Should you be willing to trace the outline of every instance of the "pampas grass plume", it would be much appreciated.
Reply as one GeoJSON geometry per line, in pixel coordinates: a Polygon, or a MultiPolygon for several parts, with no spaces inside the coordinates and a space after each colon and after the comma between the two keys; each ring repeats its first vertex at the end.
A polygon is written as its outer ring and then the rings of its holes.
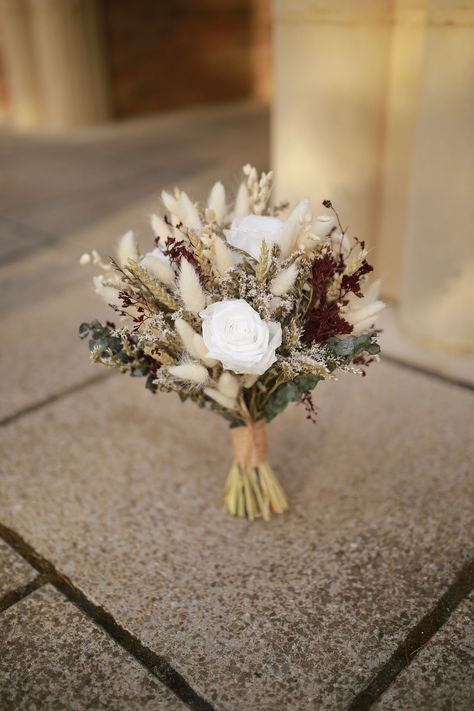
{"type": "Polygon", "coordinates": [[[121,266],[126,266],[129,259],[136,261],[138,258],[138,250],[133,231],[129,229],[120,239],[117,248],[118,261],[121,266]]]}
{"type": "Polygon", "coordinates": [[[148,254],[143,259],[141,263],[146,269],[162,283],[168,286],[174,283],[175,277],[173,270],[167,262],[152,254],[148,254]]]}
{"type": "Polygon", "coordinates": [[[170,374],[181,380],[193,382],[199,384],[205,384],[208,380],[208,372],[206,368],[200,365],[191,363],[186,363],[179,365],[171,366],[167,367],[170,374]]]}
{"type": "Polygon", "coordinates": [[[228,372],[223,372],[220,377],[217,385],[220,392],[227,397],[235,399],[239,393],[240,387],[237,378],[228,372]]]}
{"type": "Polygon", "coordinates": [[[270,288],[271,293],[275,296],[282,296],[290,290],[294,284],[299,271],[294,263],[285,269],[284,269],[271,281],[270,288]]]}
{"type": "Polygon", "coordinates": [[[179,279],[179,289],[182,300],[186,308],[193,314],[197,314],[205,308],[205,295],[202,289],[197,273],[191,264],[184,258],[182,258],[179,279]]]}
{"type": "Polygon", "coordinates": [[[243,217],[248,215],[250,210],[248,189],[245,183],[241,183],[238,190],[235,203],[234,214],[234,218],[243,217]]]}
{"type": "Polygon", "coordinates": [[[198,358],[204,362],[208,367],[212,367],[217,364],[217,360],[208,357],[208,349],[204,342],[203,338],[199,333],[194,333],[193,342],[194,348],[196,352],[198,358]]]}
{"type": "Polygon", "coordinates": [[[309,202],[308,198],[304,198],[298,203],[289,215],[283,226],[279,239],[279,243],[281,248],[282,258],[288,256],[291,252],[301,227],[302,222],[308,213],[309,211],[309,202]]]}
{"type": "Polygon", "coordinates": [[[150,223],[155,237],[159,237],[160,244],[164,246],[166,244],[166,240],[172,236],[169,228],[165,221],[159,216],[154,213],[150,215],[150,223]]]}
{"type": "Polygon", "coordinates": [[[179,203],[177,199],[165,190],[164,189],[161,193],[161,198],[167,210],[171,213],[175,215],[180,218],[181,217],[179,207],[179,203]]]}
{"type": "Polygon", "coordinates": [[[93,281],[94,291],[103,299],[105,303],[109,305],[111,304],[117,306],[121,304],[119,297],[118,290],[114,289],[113,287],[104,285],[103,282],[103,275],[93,276],[93,281]]]}
{"type": "Polygon", "coordinates": [[[175,328],[178,333],[185,348],[191,356],[198,358],[199,356],[196,349],[194,345],[194,337],[196,334],[193,328],[185,320],[181,318],[177,318],[175,321],[175,328]]]}
{"type": "Polygon", "coordinates": [[[216,182],[211,190],[208,200],[208,208],[213,211],[215,218],[216,222],[220,225],[224,216],[225,208],[225,190],[223,185],[220,181],[216,182]]]}
{"type": "Polygon", "coordinates": [[[215,253],[215,262],[218,272],[222,275],[229,269],[233,266],[233,261],[231,252],[227,247],[224,242],[220,237],[216,237],[214,245],[215,253]]]}
{"type": "Polygon", "coordinates": [[[186,193],[183,190],[180,195],[179,204],[179,215],[187,227],[196,230],[201,230],[201,222],[196,208],[186,193]]]}
{"type": "Polygon", "coordinates": [[[213,388],[205,388],[204,393],[209,397],[214,400],[223,407],[230,409],[236,409],[236,403],[235,398],[231,398],[221,393],[220,391],[213,388]]]}

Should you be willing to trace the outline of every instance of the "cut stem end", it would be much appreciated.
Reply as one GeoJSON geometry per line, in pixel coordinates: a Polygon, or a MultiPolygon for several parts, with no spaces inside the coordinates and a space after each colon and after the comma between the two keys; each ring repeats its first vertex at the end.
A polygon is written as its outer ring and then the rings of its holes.
{"type": "Polygon", "coordinates": [[[288,505],[286,497],[281,486],[271,468],[266,462],[252,467],[244,467],[234,460],[226,483],[223,500],[225,510],[235,516],[246,517],[251,521],[260,517],[269,522],[272,513],[282,513],[288,509],[288,505]]]}

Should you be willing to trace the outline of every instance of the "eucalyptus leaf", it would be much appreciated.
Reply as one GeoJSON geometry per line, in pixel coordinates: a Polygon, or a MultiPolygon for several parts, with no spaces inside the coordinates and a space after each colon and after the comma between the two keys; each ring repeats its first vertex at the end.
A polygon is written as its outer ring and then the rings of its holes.
{"type": "Polygon", "coordinates": [[[132,377],[143,377],[149,373],[149,367],[145,367],[141,366],[143,367],[136,367],[131,369],[130,373],[132,377]]]}
{"type": "Polygon", "coordinates": [[[89,334],[90,330],[90,325],[86,321],[79,326],[79,337],[82,339],[86,338],[89,334]]]}
{"type": "Polygon", "coordinates": [[[154,372],[150,372],[148,375],[145,385],[146,389],[150,390],[152,393],[156,393],[158,388],[155,382],[156,375],[154,372]]]}
{"type": "Polygon", "coordinates": [[[271,420],[278,414],[285,409],[290,402],[297,402],[305,392],[313,390],[316,385],[322,378],[315,376],[299,376],[293,381],[287,382],[278,387],[276,391],[271,396],[267,402],[263,411],[263,415],[267,421],[271,420]]]}
{"type": "Polygon", "coordinates": [[[359,336],[348,336],[342,339],[335,337],[328,340],[325,347],[338,358],[343,358],[347,363],[356,356],[364,352],[374,355],[380,353],[380,346],[375,342],[375,337],[369,334],[363,334],[359,336]]]}

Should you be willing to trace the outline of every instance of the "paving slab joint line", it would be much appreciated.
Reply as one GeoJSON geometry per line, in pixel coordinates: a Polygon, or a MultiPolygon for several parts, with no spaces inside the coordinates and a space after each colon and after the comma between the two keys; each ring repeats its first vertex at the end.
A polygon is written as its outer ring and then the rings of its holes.
{"type": "Polygon", "coordinates": [[[430,377],[450,385],[464,389],[474,391],[474,384],[466,380],[453,377],[453,376],[446,375],[431,368],[416,364],[399,357],[386,354],[382,351],[381,360],[402,368],[410,370],[416,373],[430,377]]]}
{"type": "Polygon", "coordinates": [[[5,612],[8,608],[21,601],[26,597],[49,582],[46,577],[42,575],[39,575],[24,585],[9,591],[0,598],[0,613],[5,612]]]}
{"type": "Polygon", "coordinates": [[[366,711],[372,707],[392,684],[400,673],[413,661],[418,654],[447,621],[458,605],[474,591],[474,558],[460,570],[452,583],[431,610],[420,619],[389,658],[374,675],[365,688],[360,691],[348,707],[348,711],[366,711]]]}
{"type": "Polygon", "coordinates": [[[47,406],[83,390],[108,378],[118,374],[114,372],[100,372],[77,384],[71,386],[59,392],[55,393],[20,410],[0,420],[0,426],[6,426],[16,421],[26,415],[31,414],[47,406]]]}
{"type": "Polygon", "coordinates": [[[68,577],[60,573],[51,562],[44,558],[38,553],[16,532],[0,523],[0,538],[15,551],[40,574],[36,580],[40,579],[46,583],[51,584],[90,619],[107,633],[117,643],[170,690],[193,711],[214,711],[212,705],[200,696],[194,690],[180,673],[176,671],[164,657],[157,654],[147,647],[137,638],[116,622],[112,615],[103,608],[88,599],[84,593],[72,583],[68,577]]]}

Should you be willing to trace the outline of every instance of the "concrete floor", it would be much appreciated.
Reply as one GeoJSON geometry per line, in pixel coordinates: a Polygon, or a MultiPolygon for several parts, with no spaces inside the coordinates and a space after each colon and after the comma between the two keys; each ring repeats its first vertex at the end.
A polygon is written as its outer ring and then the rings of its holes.
{"type": "Polygon", "coordinates": [[[268,164],[268,116],[264,109],[249,105],[188,112],[81,133],[68,140],[0,134],[1,324],[2,349],[0,545],[0,709],[213,709],[231,711],[295,709],[465,710],[474,708],[474,569],[473,396],[469,363],[427,353],[398,334],[392,310],[386,318],[385,360],[364,379],[346,377],[318,387],[319,424],[314,429],[298,406],[290,408],[270,426],[270,455],[290,497],[291,511],[268,524],[237,521],[223,514],[218,503],[229,460],[228,433],[224,423],[166,395],[152,397],[138,381],[92,368],[77,335],[77,324],[103,312],[76,259],[94,245],[107,254],[114,239],[130,226],[147,238],[146,215],[156,207],[160,188],[178,183],[200,198],[218,176],[235,186],[241,164],[251,159],[264,169],[268,164]]]}

